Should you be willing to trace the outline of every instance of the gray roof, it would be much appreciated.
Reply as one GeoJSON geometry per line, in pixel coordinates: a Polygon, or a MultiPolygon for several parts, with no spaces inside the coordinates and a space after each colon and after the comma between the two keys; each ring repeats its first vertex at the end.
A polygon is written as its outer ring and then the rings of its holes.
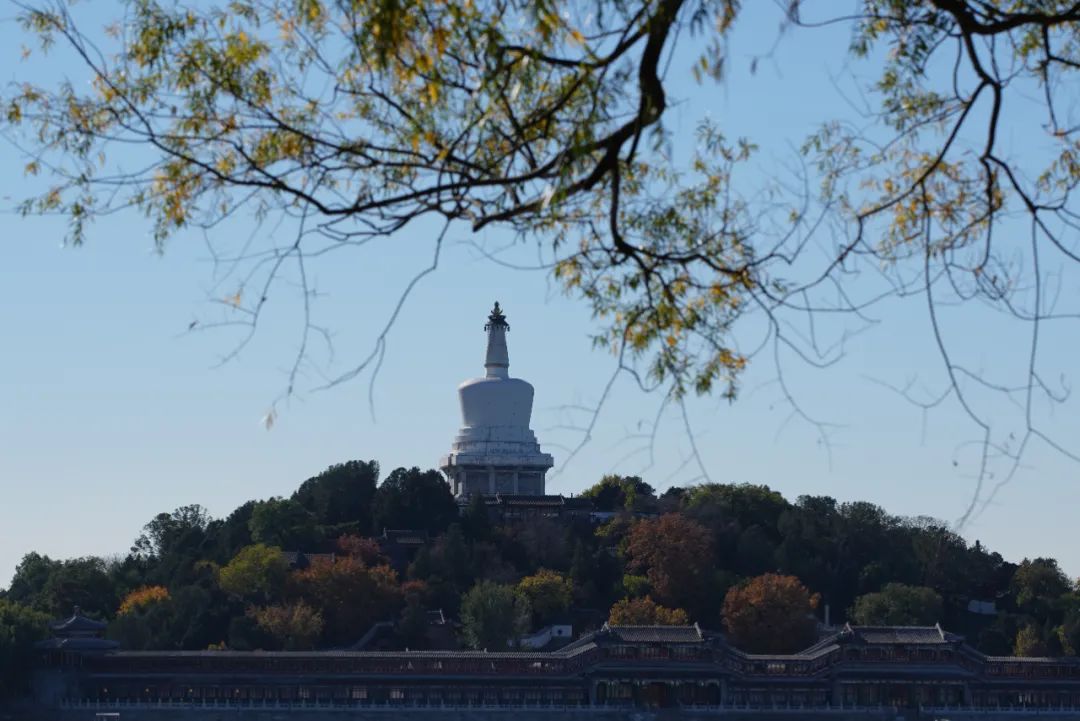
{"type": "Polygon", "coordinates": [[[559,660],[563,655],[561,651],[547,652],[452,650],[366,651],[362,650],[280,651],[244,651],[227,649],[221,650],[120,651],[112,656],[123,658],[197,658],[201,657],[216,658],[307,658],[316,659],[335,658],[384,659],[404,661],[426,659],[520,660],[559,660]]]}
{"type": "Polygon", "coordinates": [[[71,617],[50,623],[51,630],[61,635],[67,635],[83,633],[104,631],[107,626],[106,622],[91,619],[81,614],[81,610],[77,605],[71,617]]]}
{"type": "Polygon", "coordinates": [[[691,626],[664,626],[660,625],[640,626],[614,626],[605,624],[604,631],[613,636],[620,641],[628,642],[681,643],[700,643],[704,641],[700,628],[695,624],[691,626]]]}
{"type": "Polygon", "coordinates": [[[497,502],[504,505],[537,506],[562,506],[564,502],[563,496],[559,495],[537,495],[497,493],[495,497],[497,502]]]}
{"type": "Polygon", "coordinates": [[[76,637],[72,638],[53,638],[44,640],[35,644],[36,648],[45,650],[58,649],[77,651],[107,651],[116,649],[120,646],[118,642],[100,638],[88,637],[76,637]]]}
{"type": "Polygon", "coordinates": [[[293,567],[304,568],[308,567],[311,563],[316,561],[332,563],[336,561],[336,553],[309,553],[301,551],[282,551],[282,554],[288,564],[293,567]]]}
{"type": "Polygon", "coordinates": [[[841,637],[848,636],[868,644],[950,644],[963,640],[960,636],[946,632],[938,625],[921,627],[917,626],[856,626],[846,625],[841,633],[841,637]]]}

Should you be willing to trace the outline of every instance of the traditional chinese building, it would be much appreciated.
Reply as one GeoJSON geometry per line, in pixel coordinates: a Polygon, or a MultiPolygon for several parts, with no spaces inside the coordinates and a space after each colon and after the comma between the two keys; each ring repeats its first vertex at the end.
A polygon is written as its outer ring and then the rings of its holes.
{"type": "Polygon", "coordinates": [[[674,709],[680,714],[724,712],[733,718],[766,710],[798,710],[798,717],[903,713],[935,718],[964,712],[986,718],[1011,710],[1024,709],[1080,716],[1080,659],[989,657],[939,627],[846,627],[800,653],[785,655],[745,654],[698,627],[607,626],[553,652],[413,651],[242,652],[236,651],[119,651],[102,644],[99,632],[77,616],[53,628],[58,637],[40,645],[43,664],[36,686],[40,703],[57,710],[189,710],[188,718],[202,718],[198,710],[265,709],[276,714],[285,711],[401,708],[415,712],[510,708],[599,718],[595,712],[634,712],[674,709]],[[77,626],[79,636],[63,636],[77,626]]]}
{"type": "Polygon", "coordinates": [[[534,390],[527,381],[509,376],[509,360],[506,335],[511,328],[497,301],[484,327],[487,337],[484,377],[464,381],[458,389],[463,424],[452,444],[450,453],[441,459],[440,466],[450,483],[455,496],[463,501],[476,494],[493,495],[498,493],[542,497],[545,492],[545,474],[553,465],[552,456],[542,451],[530,424],[534,390]]]}

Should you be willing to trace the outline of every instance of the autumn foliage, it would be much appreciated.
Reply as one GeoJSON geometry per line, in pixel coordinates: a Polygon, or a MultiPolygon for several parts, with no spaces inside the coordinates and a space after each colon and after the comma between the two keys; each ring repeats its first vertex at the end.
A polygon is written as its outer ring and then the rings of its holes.
{"type": "Polygon", "coordinates": [[[688,625],[690,620],[686,612],[681,609],[672,609],[659,605],[653,601],[651,597],[620,600],[611,608],[608,623],[612,625],[654,625],[669,626],[688,625]]]}
{"type": "Polygon", "coordinates": [[[661,603],[674,607],[699,608],[705,591],[709,587],[714,567],[711,536],[707,528],[681,514],[669,513],[657,519],[637,521],[631,529],[626,544],[627,566],[629,570],[645,573],[651,587],[653,596],[661,603]]]}
{"type": "Polygon", "coordinates": [[[549,623],[568,610],[573,600],[573,583],[562,574],[542,568],[535,574],[525,577],[518,583],[517,591],[528,599],[539,624],[549,623]]]}
{"type": "Polygon", "coordinates": [[[816,637],[816,620],[813,613],[819,603],[819,596],[810,592],[797,577],[769,573],[759,576],[729,590],[723,604],[724,623],[731,643],[744,651],[755,653],[786,653],[798,651],[813,643],[816,637]]]}
{"type": "Polygon", "coordinates": [[[141,610],[151,605],[165,601],[170,598],[168,590],[162,585],[141,587],[127,594],[121,603],[117,615],[129,614],[141,610]]]}
{"type": "Polygon", "coordinates": [[[307,568],[290,573],[287,592],[290,597],[305,600],[321,613],[327,637],[345,642],[355,642],[376,622],[386,620],[395,614],[403,602],[403,594],[396,572],[387,565],[366,566],[358,557],[340,557],[334,560],[318,559],[307,568]]]}
{"type": "Polygon", "coordinates": [[[300,601],[292,604],[275,605],[264,607],[249,607],[247,614],[254,619],[257,625],[268,634],[285,650],[310,650],[314,648],[322,633],[324,624],[320,613],[304,602],[300,601]]]}

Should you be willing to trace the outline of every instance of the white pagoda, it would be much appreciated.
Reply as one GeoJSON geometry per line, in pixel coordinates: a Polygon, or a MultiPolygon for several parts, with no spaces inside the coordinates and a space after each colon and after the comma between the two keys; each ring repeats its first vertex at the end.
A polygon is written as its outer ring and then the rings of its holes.
{"type": "Polygon", "coordinates": [[[475,494],[544,496],[545,492],[545,474],[553,465],[553,456],[542,452],[534,432],[529,428],[534,391],[532,385],[523,380],[510,377],[506,333],[511,329],[497,301],[484,328],[487,333],[487,346],[484,377],[465,381],[458,388],[463,424],[452,445],[451,452],[439,461],[457,499],[464,500],[475,494]]]}

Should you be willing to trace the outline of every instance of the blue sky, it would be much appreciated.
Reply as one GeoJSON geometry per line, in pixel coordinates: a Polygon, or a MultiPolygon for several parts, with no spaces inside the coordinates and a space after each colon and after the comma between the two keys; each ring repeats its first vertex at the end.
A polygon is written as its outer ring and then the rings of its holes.
{"type": "MultiPolygon", "coordinates": [[[[85,248],[63,248],[63,222],[3,213],[0,241],[0,587],[6,584],[19,558],[32,549],[55,557],[122,553],[153,514],[197,501],[219,517],[246,500],[290,493],[302,481],[335,461],[375,458],[386,472],[399,465],[435,466],[458,428],[456,383],[482,372],[484,315],[498,298],[511,321],[511,372],[536,386],[533,427],[559,467],[579,440],[582,418],[564,407],[595,403],[613,368],[613,358],[592,348],[589,337],[596,328],[585,305],[562,295],[543,274],[510,270],[478,256],[464,228],[451,232],[438,271],[419,283],[388,338],[386,358],[374,387],[375,420],[368,409],[368,375],[325,391],[312,391],[320,377],[309,372],[269,432],[259,422],[283,388],[296,343],[296,300],[274,300],[270,322],[236,360],[214,367],[238,338],[225,333],[183,333],[191,321],[214,313],[207,298],[221,297],[201,235],[178,235],[162,257],[154,253],[146,221],[136,215],[115,216],[95,225],[85,248]]],[[[944,382],[920,301],[883,306],[876,326],[850,343],[844,361],[826,372],[787,362],[787,384],[809,415],[836,423],[826,448],[815,427],[791,416],[766,356],[748,372],[740,400],[694,399],[687,408],[707,474],[714,481],[764,483],[792,498],[804,493],[873,501],[894,513],[956,519],[973,493],[971,439],[977,435],[952,404],[925,415],[877,381],[899,385],[916,376],[932,390],[944,382]]],[[[676,138],[686,138],[706,112],[733,137],[748,135],[762,147],[762,168],[778,167],[816,123],[849,112],[836,87],[847,77],[843,31],[791,34],[752,76],[748,59],[773,43],[778,16],[755,5],[730,47],[730,74],[721,85],[680,82],[670,124],[676,138]]],[[[311,269],[320,290],[318,320],[335,331],[335,357],[323,369],[340,373],[367,353],[408,278],[428,264],[435,228],[418,226],[355,254],[311,269]]],[[[1016,476],[962,532],[1015,560],[1034,555],[1056,555],[1070,574],[1080,575],[1080,555],[1072,530],[1080,500],[1077,464],[1034,444],[1016,476]]],[[[677,409],[664,413],[651,467],[639,436],[648,432],[659,398],[639,394],[625,377],[616,384],[589,443],[548,484],[552,492],[577,492],[608,472],[640,473],[659,490],[698,477],[677,409]]],[[[945,319],[975,367],[1012,368],[1023,358],[1022,338],[978,311],[945,319]]],[[[13,22],[0,21],[0,67],[4,82],[63,69],[19,63],[20,32],[13,22]]],[[[20,155],[0,143],[0,205],[8,210],[25,190],[20,155]]],[[[1048,339],[1048,354],[1064,372],[1080,350],[1076,334],[1063,327],[1048,339]]],[[[1049,421],[1058,438],[1080,438],[1076,402],[1069,402],[1049,421]]],[[[1018,410],[995,409],[1004,423],[1015,423],[1018,410]]],[[[242,222],[221,232],[251,232],[242,222]]],[[[1065,286],[1063,296],[1076,300],[1076,286],[1065,286]]],[[[1026,139],[1012,140],[1023,153],[1026,139]]]]}

